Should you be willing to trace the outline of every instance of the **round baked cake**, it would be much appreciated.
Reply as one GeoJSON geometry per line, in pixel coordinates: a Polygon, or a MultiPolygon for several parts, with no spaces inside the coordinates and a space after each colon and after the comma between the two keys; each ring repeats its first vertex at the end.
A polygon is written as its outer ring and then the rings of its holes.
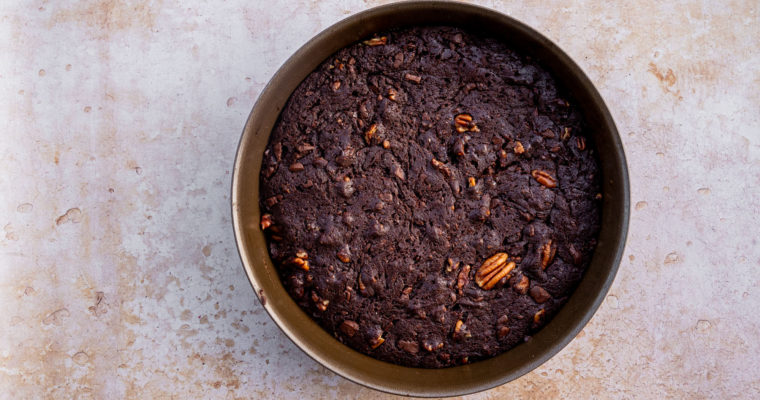
{"type": "Polygon", "coordinates": [[[538,61],[519,54],[498,40],[450,27],[417,27],[380,33],[336,52],[300,83],[288,101],[271,134],[261,168],[261,228],[266,232],[271,260],[276,264],[284,287],[300,307],[337,340],[376,359],[406,366],[436,368],[470,363],[497,355],[527,340],[556,314],[580,281],[594,251],[600,220],[599,166],[579,108],[538,61]]]}

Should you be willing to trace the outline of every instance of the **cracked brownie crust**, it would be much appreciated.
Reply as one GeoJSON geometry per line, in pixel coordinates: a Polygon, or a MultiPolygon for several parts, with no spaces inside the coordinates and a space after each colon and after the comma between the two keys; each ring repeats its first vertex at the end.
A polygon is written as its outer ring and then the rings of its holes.
{"type": "Polygon", "coordinates": [[[463,364],[495,356],[526,340],[556,314],[580,280],[595,248],[600,216],[599,173],[592,142],[585,135],[581,112],[559,91],[552,77],[535,61],[516,53],[499,41],[448,27],[420,27],[387,32],[340,50],[309,75],[292,94],[273,131],[263,160],[261,176],[261,227],[267,235],[270,254],[285,287],[301,308],[339,341],[377,359],[408,366],[435,368],[463,364]]]}

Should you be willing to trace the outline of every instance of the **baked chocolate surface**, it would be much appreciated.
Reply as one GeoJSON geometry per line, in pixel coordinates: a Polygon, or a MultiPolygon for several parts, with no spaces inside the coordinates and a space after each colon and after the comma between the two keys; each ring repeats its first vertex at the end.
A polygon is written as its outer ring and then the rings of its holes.
{"type": "Polygon", "coordinates": [[[522,343],[550,320],[573,292],[591,258],[600,224],[599,172],[591,140],[584,136],[582,113],[559,90],[551,76],[533,60],[517,54],[501,42],[449,27],[419,27],[387,32],[338,51],[309,75],[292,94],[271,135],[262,165],[261,188],[262,227],[267,235],[270,255],[288,292],[304,311],[341,342],[374,358],[402,365],[433,368],[457,365],[491,357],[522,343]]]}

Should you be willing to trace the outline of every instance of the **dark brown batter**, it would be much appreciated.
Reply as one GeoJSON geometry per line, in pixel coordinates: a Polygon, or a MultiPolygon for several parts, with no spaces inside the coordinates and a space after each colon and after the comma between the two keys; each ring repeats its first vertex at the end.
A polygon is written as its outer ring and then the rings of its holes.
{"type": "Polygon", "coordinates": [[[559,93],[553,78],[534,61],[515,53],[500,42],[448,27],[423,27],[383,33],[337,52],[304,80],[290,98],[273,131],[263,160],[261,186],[262,227],[267,234],[270,253],[288,292],[302,308],[339,341],[372,357],[401,365],[436,368],[472,362],[499,354],[521,343],[552,318],[576,287],[594,251],[600,218],[598,166],[578,108],[559,93]]]}

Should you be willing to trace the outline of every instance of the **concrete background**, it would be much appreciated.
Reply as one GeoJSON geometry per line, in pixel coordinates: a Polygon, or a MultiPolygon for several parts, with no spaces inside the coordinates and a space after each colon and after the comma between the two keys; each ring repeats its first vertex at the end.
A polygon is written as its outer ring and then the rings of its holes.
{"type": "MultiPolygon", "coordinates": [[[[113,1],[5,1],[0,1],[0,329],[0,398],[372,398],[385,396],[342,379],[310,360],[277,329],[258,303],[240,266],[229,217],[230,172],[240,132],[257,95],[281,63],[309,38],[336,21],[383,1],[113,1]]],[[[537,370],[516,381],[470,398],[758,398],[760,394],[760,247],[760,20],[757,1],[685,1],[518,0],[477,2],[523,20],[552,39],[583,67],[604,97],[617,121],[628,157],[632,184],[632,218],[626,253],[612,291],[593,320],[567,348],[537,370]]]]}

